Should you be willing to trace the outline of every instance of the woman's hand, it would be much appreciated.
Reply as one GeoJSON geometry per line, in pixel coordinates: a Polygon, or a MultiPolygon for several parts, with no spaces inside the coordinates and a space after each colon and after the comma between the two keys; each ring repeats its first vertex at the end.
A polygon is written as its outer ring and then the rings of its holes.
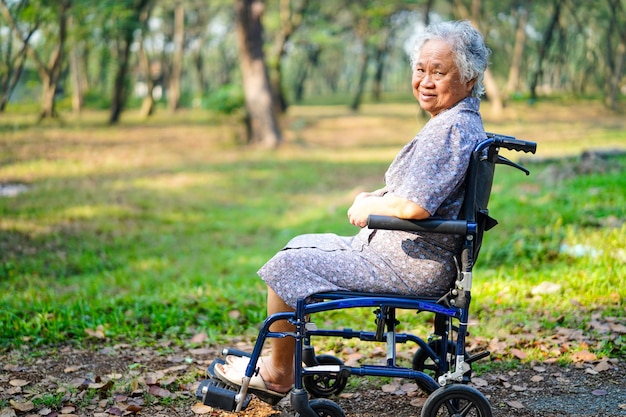
{"type": "Polygon", "coordinates": [[[407,199],[387,194],[381,196],[375,193],[360,193],[355,199],[348,211],[348,217],[351,224],[361,228],[367,226],[367,220],[369,215],[373,214],[391,216],[406,219],[424,219],[430,217],[430,213],[419,205],[407,199]]]}
{"type": "Polygon", "coordinates": [[[351,224],[358,227],[365,227],[367,224],[367,219],[371,212],[369,207],[368,200],[380,198],[373,196],[368,193],[360,193],[355,199],[352,205],[348,211],[348,217],[351,224]]]}

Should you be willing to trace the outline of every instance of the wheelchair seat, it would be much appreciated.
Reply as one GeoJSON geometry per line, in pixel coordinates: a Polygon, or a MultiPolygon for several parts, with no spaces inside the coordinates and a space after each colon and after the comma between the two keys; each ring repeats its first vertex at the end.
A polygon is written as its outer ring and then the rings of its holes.
{"type": "MultiPolygon", "coordinates": [[[[327,398],[342,392],[350,376],[373,376],[412,379],[428,396],[421,413],[422,417],[469,415],[492,417],[489,401],[478,390],[466,384],[471,380],[471,363],[488,356],[490,352],[481,352],[471,356],[465,351],[474,266],[480,250],[484,232],[498,224],[489,214],[488,207],[496,164],[502,164],[520,169],[528,175],[530,171],[498,154],[501,149],[528,152],[536,152],[536,143],[518,140],[509,136],[488,133],[487,138],[476,146],[471,156],[465,181],[465,197],[459,218],[454,220],[432,218],[418,221],[371,215],[368,220],[368,228],[452,234],[464,236],[463,246],[457,257],[457,278],[448,292],[438,297],[423,297],[397,294],[339,291],[318,293],[308,299],[299,299],[295,312],[277,313],[267,318],[261,327],[253,352],[249,354],[227,348],[223,353],[249,356],[250,360],[245,374],[248,381],[253,375],[265,341],[269,337],[295,337],[295,372],[294,387],[290,394],[291,406],[299,416],[345,417],[343,409],[327,398]],[[387,344],[385,365],[348,366],[340,359],[330,355],[317,355],[311,340],[318,337],[356,338],[365,341],[377,341],[387,344]],[[312,320],[316,313],[351,308],[374,308],[376,329],[372,331],[345,329],[319,329],[312,320]],[[427,339],[408,333],[397,333],[397,309],[434,313],[434,329],[427,339]],[[397,343],[415,343],[418,347],[412,359],[411,368],[399,366],[396,360],[397,343]],[[271,324],[279,320],[289,320],[295,327],[295,333],[276,333],[269,330],[271,324]]],[[[249,401],[245,379],[239,391],[216,387],[215,381],[208,380],[200,385],[197,395],[206,404],[239,412],[249,401]]]]}

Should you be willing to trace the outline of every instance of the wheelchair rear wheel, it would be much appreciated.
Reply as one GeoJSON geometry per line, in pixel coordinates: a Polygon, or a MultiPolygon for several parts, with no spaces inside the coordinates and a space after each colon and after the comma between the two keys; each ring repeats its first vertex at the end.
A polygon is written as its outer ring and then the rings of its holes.
{"type": "MultiPolygon", "coordinates": [[[[316,399],[309,402],[310,409],[313,409],[316,414],[321,417],[345,417],[345,414],[341,407],[333,401],[325,399],[316,399]]],[[[300,417],[300,413],[296,413],[296,417],[300,417]]]]}
{"type": "MultiPolygon", "coordinates": [[[[425,350],[419,348],[415,353],[412,360],[412,366],[413,370],[420,371],[425,373],[436,379],[443,374],[441,367],[429,356],[425,350]]],[[[456,355],[456,344],[448,340],[447,349],[447,361],[450,363],[454,363],[456,355]]],[[[441,347],[442,340],[435,340],[427,344],[434,352],[440,353],[441,347]]],[[[469,378],[471,375],[471,370],[465,375],[469,378]]],[[[468,353],[464,350],[465,357],[468,358],[468,353]]]]}
{"type": "Polygon", "coordinates": [[[492,417],[492,409],[487,399],[478,390],[466,385],[455,384],[442,387],[434,391],[428,398],[425,403],[421,413],[421,417],[454,417],[458,416],[477,417],[492,417]]]}
{"type": "MultiPolygon", "coordinates": [[[[317,398],[326,398],[332,395],[341,393],[345,387],[348,381],[348,377],[338,374],[328,374],[306,375],[303,379],[303,384],[308,393],[317,398]]],[[[337,365],[341,366],[344,364],[342,360],[332,355],[317,355],[316,357],[317,365],[337,365]]]]}

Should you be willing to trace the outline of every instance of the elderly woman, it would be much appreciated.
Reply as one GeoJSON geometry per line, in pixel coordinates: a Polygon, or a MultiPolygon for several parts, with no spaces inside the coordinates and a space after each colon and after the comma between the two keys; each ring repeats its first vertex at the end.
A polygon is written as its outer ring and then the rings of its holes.
{"type": "MultiPolygon", "coordinates": [[[[484,92],[483,75],[487,65],[489,52],[480,33],[467,22],[447,22],[430,25],[418,40],[411,56],[413,94],[423,109],[432,116],[423,128],[398,154],[385,174],[385,187],[374,192],[358,194],[348,212],[350,223],[363,229],[354,237],[342,237],[332,234],[313,234],[297,236],[257,272],[268,286],[267,314],[294,310],[297,299],[328,291],[363,291],[424,296],[442,295],[449,290],[457,274],[454,257],[459,250],[462,238],[447,235],[368,229],[365,224],[370,214],[386,215],[406,219],[425,219],[431,216],[448,219],[457,219],[463,200],[465,175],[472,150],[486,136],[479,111],[480,97],[484,92]]],[[[294,338],[271,338],[271,356],[260,358],[260,374],[252,378],[249,390],[272,402],[285,396],[293,384],[294,338]]],[[[240,385],[247,363],[247,358],[228,357],[225,365],[215,366],[216,376],[230,384],[240,385]]],[[[287,321],[274,323],[272,331],[294,331],[287,321]]]]}

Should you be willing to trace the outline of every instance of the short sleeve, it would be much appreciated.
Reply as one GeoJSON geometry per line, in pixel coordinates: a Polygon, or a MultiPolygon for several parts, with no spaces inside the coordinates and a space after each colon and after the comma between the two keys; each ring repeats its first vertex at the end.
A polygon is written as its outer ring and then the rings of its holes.
{"type": "Polygon", "coordinates": [[[418,135],[399,153],[387,172],[385,179],[390,192],[397,196],[405,198],[418,204],[434,216],[443,203],[452,196],[456,196],[463,183],[471,153],[479,140],[485,136],[481,118],[475,111],[455,111],[431,119],[418,135]]]}

